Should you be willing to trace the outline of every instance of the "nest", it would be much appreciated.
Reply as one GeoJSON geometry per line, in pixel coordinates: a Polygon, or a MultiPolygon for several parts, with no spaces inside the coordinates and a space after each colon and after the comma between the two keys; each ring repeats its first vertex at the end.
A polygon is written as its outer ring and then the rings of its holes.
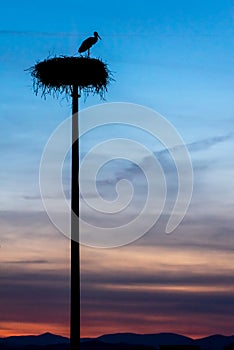
{"type": "Polygon", "coordinates": [[[48,94],[58,97],[61,93],[65,93],[66,97],[70,96],[72,94],[73,86],[78,86],[80,90],[84,92],[86,96],[90,93],[94,94],[98,94],[103,98],[107,90],[107,86],[112,79],[111,74],[106,64],[99,59],[84,57],[77,57],[61,56],[59,57],[49,58],[37,63],[36,65],[28,69],[30,72],[33,79],[33,88],[36,95],[41,91],[44,98],[48,94]]]}

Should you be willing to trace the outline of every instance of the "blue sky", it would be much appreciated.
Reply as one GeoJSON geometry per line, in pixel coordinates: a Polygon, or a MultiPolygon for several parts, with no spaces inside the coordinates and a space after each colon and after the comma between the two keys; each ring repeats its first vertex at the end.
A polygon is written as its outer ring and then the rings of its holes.
{"type": "MultiPolygon", "coordinates": [[[[101,57],[107,62],[115,78],[106,96],[107,102],[128,102],[141,104],[154,109],[163,115],[175,126],[188,146],[194,166],[194,194],[188,214],[183,223],[177,230],[176,238],[159,238],[152,233],[132,247],[123,248],[122,254],[126,262],[126,270],[133,272],[137,281],[137,273],[132,267],[147,263],[158,264],[159,269],[148,270],[145,292],[150,293],[149,284],[153,283],[152,275],[168,273],[168,283],[162,280],[158,291],[162,306],[168,302],[160,292],[163,284],[175,292],[172,276],[175,270],[188,288],[186,296],[193,302],[199,302],[195,294],[199,291],[201,310],[197,313],[187,307],[187,301],[183,304],[183,294],[173,294],[173,306],[183,305],[183,317],[176,321],[176,312],[170,314],[169,307],[160,309],[160,315],[145,316],[145,326],[136,323],[118,310],[120,301],[131,297],[139,303],[139,318],[149,309],[142,296],[137,295],[133,281],[129,285],[132,294],[127,294],[123,286],[126,282],[125,269],[118,260],[116,251],[102,253],[84,247],[83,268],[88,280],[84,287],[87,297],[84,301],[83,335],[91,335],[124,330],[146,332],[156,327],[173,331],[195,335],[217,332],[230,333],[232,328],[224,322],[234,323],[232,305],[228,308],[225,300],[232,302],[233,284],[217,278],[214,282],[216,272],[224,273],[227,279],[233,275],[233,261],[229,249],[233,247],[233,169],[232,152],[234,140],[233,75],[233,2],[229,0],[195,1],[180,0],[118,1],[68,1],[64,4],[53,1],[30,2],[24,1],[3,2],[0,17],[0,36],[1,40],[0,63],[0,121],[1,195],[0,212],[2,227],[0,241],[3,266],[3,281],[4,287],[1,298],[14,306],[13,299],[25,306],[28,297],[14,295],[15,285],[6,278],[8,270],[12,278],[17,274],[22,274],[23,283],[33,290],[35,273],[41,276],[44,299],[40,299],[45,311],[51,301],[51,293],[58,295],[57,301],[63,310],[67,310],[68,300],[62,299],[66,293],[63,282],[68,275],[69,247],[67,240],[59,235],[46,217],[39,195],[38,179],[40,158],[47,139],[60,122],[70,116],[71,104],[64,99],[56,100],[49,96],[46,101],[33,94],[31,76],[24,70],[50,54],[63,55],[75,55],[82,40],[97,30],[102,38],[91,50],[92,56],[101,57]],[[212,307],[205,309],[207,292],[213,293],[216,287],[224,312],[212,307]],[[57,267],[62,271],[61,284],[50,290],[48,275],[56,281],[57,267]],[[186,274],[186,262],[194,274],[201,277],[192,284],[186,274]],[[113,292],[113,310],[104,302],[108,288],[113,292]],[[109,276],[108,265],[114,275],[119,270],[122,277],[122,284],[109,276]],[[207,277],[206,295],[202,287],[202,268],[207,277]],[[99,284],[93,278],[99,267],[103,271],[99,284]],[[194,327],[188,328],[186,320],[192,317],[196,320],[194,327]],[[207,321],[212,314],[214,322],[208,328],[207,321]],[[173,256],[168,260],[164,257],[163,251],[173,256]],[[100,303],[105,317],[100,320],[100,303]],[[216,263],[216,253],[223,263],[216,263]],[[226,282],[231,295],[225,292],[226,282]],[[188,258],[194,251],[194,256],[189,263],[188,258]],[[38,247],[31,249],[31,241],[38,247]],[[118,323],[122,317],[123,329],[118,323]],[[173,257],[177,260],[173,268],[173,257]],[[93,318],[93,329],[89,324],[93,318]],[[58,240],[55,245],[54,240],[58,235],[58,240]],[[58,254],[59,249],[65,253],[58,254]]],[[[21,333],[19,322],[24,324],[26,333],[35,325],[33,329],[57,331],[67,335],[68,324],[66,311],[59,324],[53,321],[53,313],[56,308],[52,304],[47,317],[40,316],[37,322],[27,307],[24,316],[15,315],[13,308],[2,321],[3,334],[21,333]]],[[[150,146],[156,155],[162,148],[160,144],[136,133],[134,137],[150,146]]],[[[102,103],[97,96],[91,96],[86,100],[80,99],[80,109],[102,103]]],[[[120,176],[115,167],[110,167],[102,175],[116,182],[120,176]]],[[[98,130],[90,142],[87,137],[88,146],[106,137],[106,130],[98,130]]],[[[110,194],[110,189],[103,181],[99,191],[105,195],[110,194]]],[[[129,176],[129,164],[122,164],[121,175],[129,176]]],[[[142,177],[134,179],[136,186],[141,186],[142,177]]],[[[149,299],[157,310],[157,302],[149,294],[149,299]]],[[[144,275],[139,273],[139,281],[144,281],[144,275]]],[[[170,189],[173,194],[173,180],[170,189]]]]}

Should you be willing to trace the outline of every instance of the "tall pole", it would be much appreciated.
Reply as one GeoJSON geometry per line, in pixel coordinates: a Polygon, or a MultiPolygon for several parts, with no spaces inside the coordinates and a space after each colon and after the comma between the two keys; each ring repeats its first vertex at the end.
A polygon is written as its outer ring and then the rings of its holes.
{"type": "Polygon", "coordinates": [[[78,85],[73,85],[72,98],[72,165],[71,188],[71,288],[70,311],[70,350],[78,350],[80,347],[80,257],[79,234],[79,183],[78,176],[79,178],[79,156],[78,123],[78,100],[79,96],[78,91],[78,85]]]}

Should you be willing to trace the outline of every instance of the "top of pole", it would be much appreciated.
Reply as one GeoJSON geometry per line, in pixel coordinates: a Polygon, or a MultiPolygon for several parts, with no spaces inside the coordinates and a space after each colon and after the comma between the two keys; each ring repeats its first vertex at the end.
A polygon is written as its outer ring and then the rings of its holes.
{"type": "Polygon", "coordinates": [[[73,99],[77,98],[77,99],[81,97],[81,96],[78,91],[79,86],[76,84],[75,83],[72,87],[71,96],[73,99]]]}

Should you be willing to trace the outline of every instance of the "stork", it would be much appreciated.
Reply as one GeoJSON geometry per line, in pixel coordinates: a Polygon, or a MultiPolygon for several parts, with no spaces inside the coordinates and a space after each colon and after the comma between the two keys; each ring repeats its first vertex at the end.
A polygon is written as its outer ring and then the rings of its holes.
{"type": "Polygon", "coordinates": [[[80,53],[87,51],[88,51],[88,58],[90,55],[90,49],[93,45],[97,43],[98,39],[102,40],[101,39],[101,38],[97,32],[96,31],[92,34],[95,36],[91,37],[90,37],[84,40],[78,50],[79,54],[80,53]]]}

